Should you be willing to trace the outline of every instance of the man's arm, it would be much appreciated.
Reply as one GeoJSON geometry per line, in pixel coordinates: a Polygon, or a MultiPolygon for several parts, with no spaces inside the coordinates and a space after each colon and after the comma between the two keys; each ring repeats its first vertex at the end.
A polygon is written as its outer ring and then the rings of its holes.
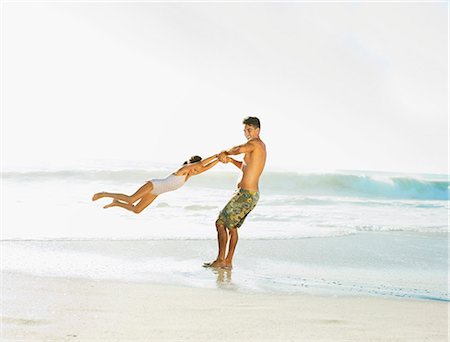
{"type": "Polygon", "coordinates": [[[228,150],[221,152],[227,155],[236,155],[253,151],[255,148],[255,143],[252,141],[248,141],[247,143],[240,145],[234,147],[228,150]]]}
{"type": "Polygon", "coordinates": [[[230,157],[227,157],[227,161],[230,162],[231,162],[237,167],[240,169],[242,168],[242,164],[244,164],[240,161],[238,161],[230,157]]]}

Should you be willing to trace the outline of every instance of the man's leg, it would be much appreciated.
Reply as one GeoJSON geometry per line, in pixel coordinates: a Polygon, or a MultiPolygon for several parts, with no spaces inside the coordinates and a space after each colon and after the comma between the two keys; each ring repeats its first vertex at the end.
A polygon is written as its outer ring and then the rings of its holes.
{"type": "Polygon", "coordinates": [[[217,260],[212,263],[204,263],[205,267],[232,267],[232,260],[238,240],[238,234],[237,230],[243,223],[248,214],[253,210],[257,203],[259,198],[259,192],[240,189],[232,198],[221,212],[218,220],[216,224],[219,235],[218,234],[219,244],[219,255],[217,260]],[[227,228],[230,232],[230,241],[228,254],[226,258],[222,260],[226,247],[226,243],[221,242],[221,237],[226,236],[222,230],[227,228]]]}
{"type": "Polygon", "coordinates": [[[228,252],[225,262],[226,267],[232,268],[232,260],[234,253],[238,240],[238,229],[236,228],[231,228],[233,229],[229,229],[230,235],[230,240],[228,252]]]}
{"type": "Polygon", "coordinates": [[[217,230],[218,234],[218,245],[219,249],[218,256],[216,260],[222,262],[225,258],[227,242],[228,242],[228,235],[227,230],[224,225],[220,223],[216,223],[217,230]]]}
{"type": "Polygon", "coordinates": [[[228,235],[227,230],[223,224],[218,221],[216,221],[216,227],[218,235],[217,234],[218,242],[218,255],[215,261],[207,263],[204,263],[203,267],[221,267],[225,266],[225,261],[226,248],[228,240],[228,235]]]}

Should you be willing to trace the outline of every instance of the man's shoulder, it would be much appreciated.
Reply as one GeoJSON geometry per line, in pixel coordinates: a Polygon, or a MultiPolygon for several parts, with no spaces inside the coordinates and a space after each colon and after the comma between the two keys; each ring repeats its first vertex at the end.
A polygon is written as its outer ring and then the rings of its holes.
{"type": "Polygon", "coordinates": [[[250,143],[256,146],[261,147],[265,147],[265,145],[263,141],[259,138],[256,138],[249,140],[249,144],[250,143]]]}

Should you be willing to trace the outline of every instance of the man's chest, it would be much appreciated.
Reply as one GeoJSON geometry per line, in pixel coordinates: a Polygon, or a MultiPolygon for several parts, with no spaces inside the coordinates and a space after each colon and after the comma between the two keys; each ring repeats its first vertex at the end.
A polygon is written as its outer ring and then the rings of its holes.
{"type": "Polygon", "coordinates": [[[250,153],[245,153],[243,160],[244,164],[245,165],[246,165],[250,162],[251,158],[251,157],[250,153]]]}

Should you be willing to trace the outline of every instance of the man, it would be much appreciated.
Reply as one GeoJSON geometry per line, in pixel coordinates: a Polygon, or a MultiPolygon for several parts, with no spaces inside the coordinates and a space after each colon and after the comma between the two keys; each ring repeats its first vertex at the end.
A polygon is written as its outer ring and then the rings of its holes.
{"type": "Polygon", "coordinates": [[[264,168],[266,159],[266,149],[265,145],[259,136],[260,132],[260,122],[258,118],[254,117],[248,117],[243,120],[245,137],[247,138],[247,143],[232,148],[226,151],[222,151],[218,156],[219,160],[224,163],[231,162],[239,168],[242,172],[242,176],[237,189],[234,195],[220,213],[216,222],[219,250],[217,259],[213,262],[204,264],[205,267],[228,268],[232,268],[232,259],[238,239],[238,229],[243,223],[247,215],[253,210],[257,203],[259,198],[259,189],[258,185],[260,176],[264,168]],[[244,161],[241,162],[229,157],[231,155],[236,155],[244,153],[244,161]],[[225,256],[227,243],[229,242],[228,254],[225,256]]]}

